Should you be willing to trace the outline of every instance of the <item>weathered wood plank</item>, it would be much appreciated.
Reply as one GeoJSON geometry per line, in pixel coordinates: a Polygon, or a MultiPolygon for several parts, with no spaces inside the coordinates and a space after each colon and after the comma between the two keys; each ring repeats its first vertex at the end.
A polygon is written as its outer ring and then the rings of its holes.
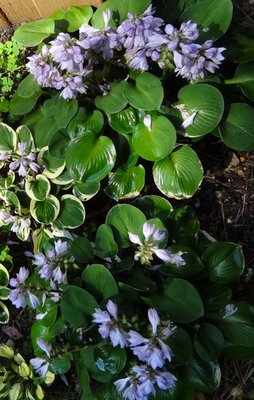
{"type": "Polygon", "coordinates": [[[5,29],[10,27],[10,23],[2,11],[0,7],[0,29],[5,29]]]}
{"type": "MultiPolygon", "coordinates": [[[[91,5],[97,7],[102,3],[102,0],[1,0],[1,8],[13,25],[19,24],[26,21],[34,20],[40,18],[45,18],[57,10],[67,8],[72,5],[91,5]]],[[[0,23],[6,23],[6,21],[2,21],[1,14],[0,16],[0,23]]]]}
{"type": "Polygon", "coordinates": [[[42,18],[42,16],[33,0],[1,0],[1,7],[3,11],[6,15],[9,20],[14,24],[18,24],[24,21],[32,20],[40,18],[42,18]]]}
{"type": "Polygon", "coordinates": [[[38,9],[42,15],[43,17],[47,17],[54,12],[60,9],[64,9],[69,7],[72,5],[80,6],[83,5],[91,5],[97,7],[101,4],[102,4],[102,0],[54,0],[56,1],[48,0],[34,0],[38,9]]]}

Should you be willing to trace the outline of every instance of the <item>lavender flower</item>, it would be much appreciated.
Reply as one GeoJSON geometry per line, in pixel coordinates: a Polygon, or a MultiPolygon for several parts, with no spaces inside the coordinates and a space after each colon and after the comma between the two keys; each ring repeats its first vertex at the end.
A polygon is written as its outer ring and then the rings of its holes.
{"type": "MultiPolygon", "coordinates": [[[[159,242],[165,238],[166,234],[158,229],[153,225],[146,222],[143,226],[143,234],[145,239],[143,243],[138,235],[128,232],[129,240],[133,243],[139,245],[138,249],[135,253],[134,258],[136,261],[140,259],[141,264],[150,265],[153,258],[153,253],[159,258],[165,262],[171,262],[178,260],[178,265],[182,265],[186,262],[181,258],[182,252],[177,253],[178,258],[168,250],[164,249],[160,249],[158,246],[159,242]]],[[[149,119],[147,119],[145,124],[149,124],[149,119]]]]}
{"type": "Polygon", "coordinates": [[[69,244],[66,242],[62,242],[60,239],[54,243],[54,247],[52,250],[48,250],[45,255],[40,252],[34,255],[34,265],[39,267],[39,274],[42,278],[47,280],[51,280],[53,284],[53,290],[55,287],[53,282],[62,283],[67,283],[67,269],[74,264],[74,257],[68,257],[69,249],[69,244]]]}
{"type": "Polygon", "coordinates": [[[104,311],[98,308],[95,311],[92,315],[93,317],[93,322],[100,324],[99,329],[98,329],[103,339],[109,338],[113,346],[115,347],[119,345],[122,349],[128,345],[128,335],[123,329],[119,320],[117,313],[117,305],[110,300],[106,304],[107,311],[104,311]]]}
{"type": "Polygon", "coordinates": [[[46,45],[44,45],[41,50],[41,52],[30,57],[28,57],[29,62],[26,65],[29,71],[34,77],[38,84],[42,86],[50,86],[49,82],[50,80],[50,75],[53,68],[53,65],[50,56],[49,51],[49,47],[46,45]]]}
{"type": "Polygon", "coordinates": [[[36,154],[34,153],[26,154],[26,150],[27,144],[26,142],[19,142],[18,144],[19,154],[12,157],[13,161],[9,164],[9,169],[14,170],[18,169],[18,173],[20,177],[25,177],[31,169],[33,171],[37,174],[41,167],[35,162],[37,158],[36,154]]]}
{"type": "Polygon", "coordinates": [[[173,25],[169,24],[168,23],[165,27],[165,32],[167,35],[167,47],[169,51],[173,51],[176,50],[180,43],[181,44],[188,44],[194,42],[199,36],[199,31],[196,23],[192,23],[190,20],[187,22],[183,22],[181,25],[179,30],[174,27],[173,25]]]}
{"type": "Polygon", "coordinates": [[[30,363],[37,374],[38,373],[42,378],[46,378],[45,377],[48,371],[49,367],[49,362],[43,358],[37,357],[30,360],[30,363]]]}
{"type": "Polygon", "coordinates": [[[10,286],[15,288],[16,289],[11,289],[9,295],[9,299],[16,308],[21,308],[19,307],[25,308],[26,306],[27,300],[29,300],[33,309],[34,309],[39,306],[40,303],[37,297],[32,293],[30,289],[26,287],[25,282],[29,276],[29,272],[25,267],[21,267],[18,273],[16,274],[16,278],[11,278],[10,281],[10,286]]]}
{"type": "Polygon", "coordinates": [[[168,372],[164,372],[156,371],[150,369],[145,365],[135,365],[130,371],[130,375],[125,378],[117,380],[114,384],[119,392],[123,392],[123,398],[129,400],[147,400],[151,394],[154,398],[156,395],[156,391],[155,384],[162,390],[166,390],[170,389],[174,387],[176,381],[176,377],[172,374],[168,372]]]}
{"type": "Polygon", "coordinates": [[[168,345],[164,342],[173,332],[174,328],[170,322],[167,323],[167,326],[161,326],[159,330],[160,319],[155,309],[148,309],[148,318],[150,323],[152,327],[151,337],[149,339],[144,337],[136,331],[130,330],[129,335],[128,341],[133,354],[137,356],[139,360],[144,361],[150,366],[154,369],[163,367],[166,360],[171,363],[172,352],[168,345]]]}
{"type": "Polygon", "coordinates": [[[54,40],[50,42],[51,46],[49,49],[49,52],[55,62],[59,63],[60,69],[65,70],[72,72],[81,72],[83,68],[84,57],[81,51],[82,50],[78,44],[76,39],[72,38],[68,33],[60,33],[54,40]]]}
{"type": "Polygon", "coordinates": [[[214,73],[224,59],[222,52],[226,49],[222,47],[219,48],[213,47],[213,40],[209,40],[202,44],[204,45],[194,44],[180,44],[180,49],[174,51],[174,55],[175,71],[183,77],[191,81],[192,82],[198,79],[203,79],[209,72],[214,73]]]}
{"type": "Polygon", "coordinates": [[[10,214],[9,212],[5,211],[0,211],[0,225],[6,225],[15,221],[15,217],[10,214]]]}
{"type": "Polygon", "coordinates": [[[126,49],[125,58],[130,68],[137,69],[143,71],[148,70],[149,67],[147,58],[151,58],[153,61],[157,61],[160,56],[160,50],[165,41],[165,39],[161,27],[163,25],[164,21],[160,18],[153,17],[152,5],[142,15],[136,16],[130,13],[128,14],[128,18],[117,28],[117,32],[120,41],[125,49],[126,49]]]}
{"type": "Polygon", "coordinates": [[[102,52],[103,58],[107,60],[113,58],[114,54],[113,49],[120,49],[121,45],[118,39],[118,35],[117,35],[112,27],[108,25],[111,15],[111,11],[106,9],[103,13],[105,27],[100,29],[95,28],[86,24],[82,25],[79,31],[80,35],[80,39],[78,42],[82,49],[87,50],[92,50],[97,54],[102,52]]]}
{"type": "Polygon", "coordinates": [[[67,100],[70,99],[76,98],[78,93],[82,94],[87,92],[87,85],[83,82],[83,78],[82,75],[70,75],[64,78],[63,79],[62,84],[63,90],[61,91],[60,96],[67,100]]]}

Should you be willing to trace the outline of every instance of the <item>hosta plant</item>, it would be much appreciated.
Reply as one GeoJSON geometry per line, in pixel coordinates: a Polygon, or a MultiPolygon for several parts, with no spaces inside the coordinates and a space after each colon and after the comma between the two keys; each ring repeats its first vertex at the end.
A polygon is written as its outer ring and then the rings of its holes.
{"type": "Polygon", "coordinates": [[[27,307],[35,313],[36,320],[30,329],[34,355],[29,361],[34,371],[44,378],[48,372],[65,376],[68,382],[68,372],[73,364],[76,370],[82,392],[81,399],[109,399],[195,399],[195,391],[212,392],[218,388],[221,374],[219,364],[219,358],[248,359],[253,357],[253,339],[254,317],[249,303],[237,300],[236,289],[244,269],[244,259],[240,245],[229,242],[217,242],[199,229],[199,223],[191,209],[186,206],[173,209],[166,200],[156,196],[147,196],[128,204],[115,205],[108,213],[105,222],[92,234],[70,235],[41,243],[38,253],[27,253],[28,263],[26,267],[21,267],[17,275],[10,280],[10,299],[17,308],[27,307]]]}
{"type": "Polygon", "coordinates": [[[220,71],[220,66],[226,55],[225,47],[214,44],[228,29],[232,15],[232,0],[219,0],[186,1],[184,7],[182,1],[175,1],[172,8],[163,9],[161,2],[139,1],[138,6],[131,0],[122,5],[114,0],[107,0],[94,14],[91,7],[72,7],[65,12],[58,12],[49,19],[25,24],[18,28],[14,36],[17,41],[28,47],[38,46],[37,52],[29,57],[27,68],[30,73],[21,83],[11,102],[11,113],[19,117],[25,116],[24,121],[34,133],[36,147],[49,146],[48,153],[60,162],[65,158],[67,162],[60,178],[64,183],[75,180],[75,191],[87,198],[97,194],[102,180],[105,192],[115,200],[136,197],[145,186],[145,169],[151,168],[154,181],[159,190],[167,196],[179,199],[190,197],[198,189],[203,177],[202,167],[198,157],[191,145],[191,137],[195,141],[210,133],[220,136],[227,145],[240,150],[249,150],[254,148],[253,136],[252,105],[243,101],[230,104],[230,96],[224,86],[230,82],[222,76],[211,75],[220,71]],[[158,5],[158,10],[165,18],[157,17],[153,5],[158,5]],[[240,124],[242,135],[238,135],[240,124]]]}

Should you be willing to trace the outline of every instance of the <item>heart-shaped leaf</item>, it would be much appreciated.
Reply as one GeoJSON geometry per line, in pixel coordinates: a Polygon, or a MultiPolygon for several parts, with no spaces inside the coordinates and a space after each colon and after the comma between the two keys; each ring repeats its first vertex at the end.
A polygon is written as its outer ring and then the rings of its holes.
{"type": "Polygon", "coordinates": [[[145,184],[145,170],[143,166],[139,165],[126,170],[121,168],[118,169],[114,172],[109,174],[109,181],[107,186],[104,192],[110,197],[117,201],[120,199],[131,198],[138,196],[143,188],[145,184]]]}
{"type": "Polygon", "coordinates": [[[156,116],[146,115],[143,121],[136,125],[133,130],[133,134],[132,141],[134,150],[142,157],[147,160],[152,161],[162,159],[172,152],[176,142],[176,132],[174,127],[170,121],[166,117],[162,116],[156,116]]]}
{"type": "Polygon", "coordinates": [[[40,201],[31,200],[30,207],[30,211],[33,218],[38,222],[48,224],[52,223],[55,220],[59,213],[60,209],[60,205],[59,201],[56,197],[52,195],[47,195],[49,196],[45,199],[46,200],[40,201]]]}
{"type": "Polygon", "coordinates": [[[111,114],[116,113],[124,109],[127,104],[127,101],[124,95],[124,91],[127,85],[126,81],[122,81],[120,82],[114,81],[110,87],[110,91],[107,95],[103,96],[97,96],[95,100],[95,104],[97,108],[101,109],[103,111],[107,114],[111,114]]]}
{"type": "Polygon", "coordinates": [[[98,137],[94,132],[87,132],[81,137],[71,143],[66,152],[66,166],[68,171],[73,179],[79,181],[85,181],[88,183],[98,182],[106,176],[110,172],[114,165],[116,157],[116,151],[112,141],[108,137],[104,136],[98,137]]]}
{"type": "Polygon", "coordinates": [[[235,150],[242,151],[250,151],[254,150],[254,121],[253,117],[254,109],[251,105],[243,103],[232,103],[227,113],[218,127],[221,138],[224,143],[229,147],[235,150]]]}
{"type": "Polygon", "coordinates": [[[202,258],[208,269],[209,279],[214,283],[227,284],[235,281],[239,281],[241,275],[244,269],[245,264],[244,261],[244,256],[242,251],[241,246],[234,243],[226,242],[219,243],[214,243],[210,244],[203,254],[202,258]]]}
{"type": "Polygon", "coordinates": [[[163,87],[161,82],[159,78],[152,74],[147,72],[144,72],[134,77],[135,81],[134,85],[129,83],[125,88],[124,95],[127,100],[132,107],[143,110],[150,111],[157,110],[160,108],[164,95],[163,87]]]}
{"type": "Polygon", "coordinates": [[[82,274],[82,278],[88,287],[94,291],[97,294],[104,300],[105,300],[117,295],[119,292],[118,287],[112,275],[107,268],[102,265],[98,264],[94,264],[87,266],[82,274]]]}
{"type": "Polygon", "coordinates": [[[196,2],[192,5],[185,9],[180,18],[182,22],[191,20],[191,21],[200,25],[200,35],[199,39],[202,41],[209,39],[217,39],[223,35],[227,30],[230,24],[232,18],[233,10],[233,6],[231,0],[202,0],[196,2]]]}
{"type": "Polygon", "coordinates": [[[180,105],[183,109],[182,116],[184,125],[184,120],[190,116],[194,116],[193,122],[185,129],[186,135],[190,137],[200,137],[214,130],[219,123],[222,117],[224,109],[224,100],[219,90],[208,84],[191,84],[183,87],[180,91],[178,95],[180,105]]]}
{"type": "Polygon", "coordinates": [[[73,229],[78,227],[84,222],[85,218],[85,209],[81,201],[73,195],[68,194],[62,196],[60,200],[60,209],[59,213],[55,222],[61,229],[66,228],[73,229]]]}
{"type": "Polygon", "coordinates": [[[30,176],[27,177],[25,184],[25,188],[26,192],[31,199],[34,200],[43,201],[48,195],[50,191],[51,186],[49,180],[43,175],[39,174],[34,177],[30,176]]]}
{"type": "Polygon", "coordinates": [[[106,223],[110,225],[113,229],[113,231],[116,236],[116,240],[121,246],[121,247],[125,248],[130,246],[130,242],[128,232],[138,234],[142,231],[142,227],[146,220],[145,215],[137,208],[127,204],[121,204],[113,207],[108,213],[106,219],[106,223]]]}
{"type": "Polygon", "coordinates": [[[210,323],[203,323],[198,326],[194,341],[194,346],[196,351],[200,358],[207,362],[216,361],[224,348],[224,338],[220,330],[210,323]]]}
{"type": "Polygon", "coordinates": [[[179,199],[191,197],[197,190],[201,183],[203,178],[203,169],[200,161],[195,152],[188,146],[177,147],[167,158],[155,162],[153,169],[153,175],[155,183],[159,190],[167,196],[179,199]]]}
{"type": "Polygon", "coordinates": [[[69,32],[74,32],[78,30],[84,23],[86,26],[93,15],[93,10],[91,6],[82,6],[78,7],[76,6],[72,6],[67,9],[65,13],[63,18],[69,22],[68,31],[69,32]]]}
{"type": "Polygon", "coordinates": [[[51,19],[41,19],[41,20],[29,22],[24,24],[17,28],[15,32],[13,37],[16,41],[24,46],[28,47],[32,47],[36,46],[49,36],[54,33],[55,27],[54,21],[51,19]]]}
{"type": "Polygon", "coordinates": [[[235,77],[232,79],[225,80],[226,85],[227,84],[235,84],[239,85],[242,91],[247,98],[253,101],[254,101],[254,62],[249,62],[251,63],[246,63],[240,64],[237,68],[235,73],[235,77]]]}

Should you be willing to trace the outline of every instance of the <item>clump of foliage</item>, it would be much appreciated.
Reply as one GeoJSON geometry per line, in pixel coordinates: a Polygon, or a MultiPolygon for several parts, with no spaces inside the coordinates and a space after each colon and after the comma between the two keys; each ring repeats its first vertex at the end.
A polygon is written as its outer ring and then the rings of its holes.
{"type": "Polygon", "coordinates": [[[24,62],[25,59],[24,54],[24,49],[21,44],[12,39],[0,44],[0,113],[3,112],[5,113],[9,111],[9,101],[12,94],[17,87],[19,83],[22,79],[25,73],[25,69],[24,62]]]}
{"type": "Polygon", "coordinates": [[[67,373],[73,364],[76,368],[83,394],[81,398],[103,399],[107,396],[116,399],[160,398],[166,395],[173,399],[182,398],[188,392],[188,399],[194,399],[195,389],[210,393],[218,388],[220,381],[219,357],[238,359],[249,359],[253,353],[253,333],[254,320],[249,303],[235,299],[234,290],[244,269],[244,258],[240,246],[229,242],[217,242],[206,237],[199,229],[199,223],[191,209],[185,206],[173,210],[166,200],[157,196],[147,196],[134,202],[136,206],[127,204],[116,205],[108,212],[105,223],[99,226],[94,235],[71,235],[42,243],[38,253],[29,254],[28,268],[21,267],[16,277],[11,279],[9,300],[18,308],[28,307],[35,313],[37,321],[31,326],[31,337],[35,357],[29,361],[36,372],[44,379],[48,371],[61,375],[67,373]]]}

